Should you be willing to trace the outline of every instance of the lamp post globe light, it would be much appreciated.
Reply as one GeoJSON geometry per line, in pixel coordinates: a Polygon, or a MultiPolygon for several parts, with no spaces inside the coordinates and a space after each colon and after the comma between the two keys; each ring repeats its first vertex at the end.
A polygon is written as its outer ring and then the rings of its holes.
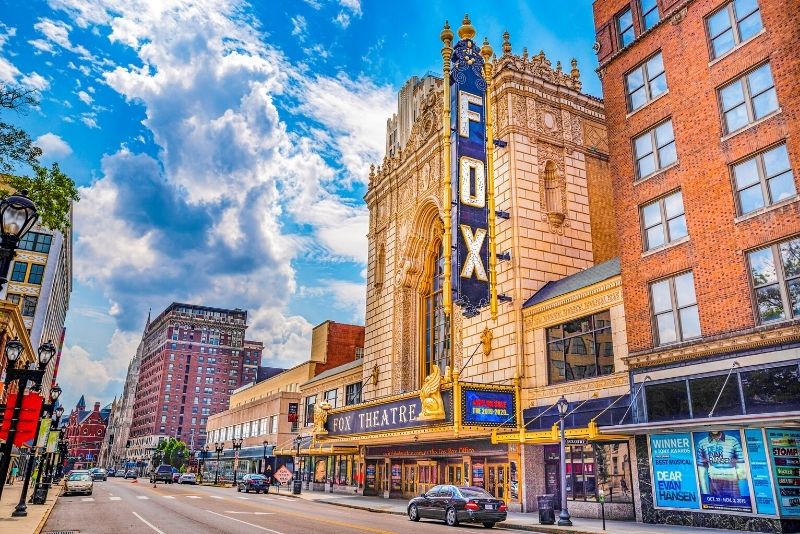
{"type": "MultiPolygon", "coordinates": [[[[17,338],[6,340],[4,353],[8,362],[6,373],[4,390],[8,392],[11,383],[17,381],[17,392],[16,399],[11,416],[11,423],[6,442],[3,447],[0,462],[0,480],[4,481],[7,476],[13,448],[27,384],[33,382],[32,389],[39,389],[46,369],[55,352],[54,346],[50,352],[53,343],[48,342],[42,345],[39,350],[38,369],[27,369],[24,365],[17,369],[17,364],[24,350],[24,346],[17,338]]],[[[27,496],[27,484],[30,479],[30,472],[33,464],[29,460],[26,472],[26,482],[22,489],[20,500],[21,507],[18,506],[13,515],[22,516],[26,515],[25,497],[27,496]]],[[[0,217],[4,217],[8,208],[3,200],[0,204],[0,217]]],[[[1,498],[4,485],[0,483],[0,496],[1,498]]],[[[60,388],[54,393],[57,399],[60,392],[60,388]]],[[[45,406],[43,405],[39,415],[40,420],[45,406]]],[[[0,282],[4,279],[0,275],[0,282]]],[[[3,224],[5,228],[5,218],[3,224]]],[[[28,458],[32,460],[32,456],[28,458]]]]}
{"type": "Polygon", "coordinates": [[[38,219],[37,207],[27,196],[27,191],[22,190],[17,193],[0,200],[0,290],[8,281],[8,273],[12,260],[15,255],[19,242],[34,225],[38,219]]]}
{"type": "Polygon", "coordinates": [[[557,402],[557,406],[559,414],[560,426],[560,462],[561,482],[560,486],[561,492],[561,511],[559,515],[558,526],[571,526],[572,524],[568,510],[566,480],[566,451],[565,428],[565,418],[569,409],[569,404],[563,395],[557,402]]]}
{"type": "Polygon", "coordinates": [[[220,460],[220,455],[224,449],[224,442],[215,443],[216,461],[216,467],[214,483],[215,486],[218,485],[219,474],[220,460]]]}

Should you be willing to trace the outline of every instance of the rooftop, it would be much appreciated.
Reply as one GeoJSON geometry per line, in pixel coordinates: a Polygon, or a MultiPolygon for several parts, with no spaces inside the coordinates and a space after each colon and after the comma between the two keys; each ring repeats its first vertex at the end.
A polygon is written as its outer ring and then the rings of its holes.
{"type": "Polygon", "coordinates": [[[620,262],[618,257],[617,257],[556,281],[552,281],[547,283],[523,304],[523,308],[527,308],[554,298],[592,285],[616,276],[620,274],[620,262]]]}

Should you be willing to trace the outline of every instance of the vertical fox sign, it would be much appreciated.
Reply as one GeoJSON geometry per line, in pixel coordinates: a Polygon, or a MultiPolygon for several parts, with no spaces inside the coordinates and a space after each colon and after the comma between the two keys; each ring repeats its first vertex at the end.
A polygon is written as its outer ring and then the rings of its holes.
{"type": "Polygon", "coordinates": [[[450,262],[445,259],[445,276],[450,275],[452,303],[461,307],[466,317],[477,315],[480,309],[491,305],[493,318],[496,313],[496,301],[493,290],[494,282],[493,182],[491,168],[491,137],[490,105],[487,91],[486,62],[491,56],[491,49],[486,42],[480,50],[473,40],[475,31],[467,16],[458,31],[459,41],[450,49],[445,37],[453,37],[447,25],[441,34],[447,51],[443,50],[445,58],[446,100],[449,104],[445,119],[447,139],[445,143],[446,158],[450,160],[447,168],[449,189],[445,191],[445,217],[450,223],[445,222],[445,254],[450,254],[450,262]]]}

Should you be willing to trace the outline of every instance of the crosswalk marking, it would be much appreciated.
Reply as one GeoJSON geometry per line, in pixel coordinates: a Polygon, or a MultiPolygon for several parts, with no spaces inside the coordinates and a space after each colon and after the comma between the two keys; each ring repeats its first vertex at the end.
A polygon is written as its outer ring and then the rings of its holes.
{"type": "Polygon", "coordinates": [[[82,500],[80,501],[85,502],[93,502],[96,500],[92,497],[85,497],[80,499],[82,500]]]}
{"type": "Polygon", "coordinates": [[[148,496],[140,495],[136,497],[138,498],[137,499],[145,500],[149,500],[149,498],[148,496]]]}
{"type": "Polygon", "coordinates": [[[115,501],[120,501],[121,499],[121,497],[113,496],[108,498],[110,499],[108,500],[115,501]]]}

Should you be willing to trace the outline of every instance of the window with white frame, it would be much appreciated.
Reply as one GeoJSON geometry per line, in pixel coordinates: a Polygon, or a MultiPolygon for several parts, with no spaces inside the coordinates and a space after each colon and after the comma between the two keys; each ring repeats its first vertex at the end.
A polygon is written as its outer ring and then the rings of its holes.
{"type": "Polygon", "coordinates": [[[778,110],[778,101],[769,62],[749,72],[718,90],[722,110],[725,133],[729,134],[737,131],[753,123],[778,110]]]}
{"type": "Polygon", "coordinates": [[[759,322],[764,323],[772,322],[800,316],[800,236],[795,238],[765,247],[748,253],[748,260],[755,301],[759,322]]]}
{"type": "Polygon", "coordinates": [[[650,284],[650,289],[654,331],[656,345],[663,345],[700,337],[701,333],[698,308],[696,298],[693,274],[691,271],[668,278],[660,280],[650,284]]]}
{"type": "Polygon", "coordinates": [[[758,34],[763,28],[758,2],[754,0],[735,0],[722,7],[708,17],[706,23],[711,51],[711,58],[714,59],[719,57],[758,34]]]}
{"type": "Polygon", "coordinates": [[[641,210],[644,235],[644,247],[646,251],[655,249],[688,236],[681,190],[679,190],[643,206],[641,210]]]}
{"type": "Polygon", "coordinates": [[[273,435],[278,433],[278,428],[279,420],[278,415],[272,415],[270,419],[271,434],[273,434],[273,435]]]}
{"type": "Polygon", "coordinates": [[[629,112],[635,111],[654,99],[667,91],[667,83],[662,54],[660,51],[654,55],[625,75],[625,83],[628,107],[629,112]]]}
{"type": "Polygon", "coordinates": [[[634,139],[634,151],[636,174],[636,179],[643,179],[677,162],[677,153],[672,123],[670,119],[645,132],[634,139]]]}
{"type": "Polygon", "coordinates": [[[796,196],[796,187],[785,144],[782,144],[747,159],[733,166],[733,175],[738,211],[739,215],[743,215],[792,197],[796,196]]]}

